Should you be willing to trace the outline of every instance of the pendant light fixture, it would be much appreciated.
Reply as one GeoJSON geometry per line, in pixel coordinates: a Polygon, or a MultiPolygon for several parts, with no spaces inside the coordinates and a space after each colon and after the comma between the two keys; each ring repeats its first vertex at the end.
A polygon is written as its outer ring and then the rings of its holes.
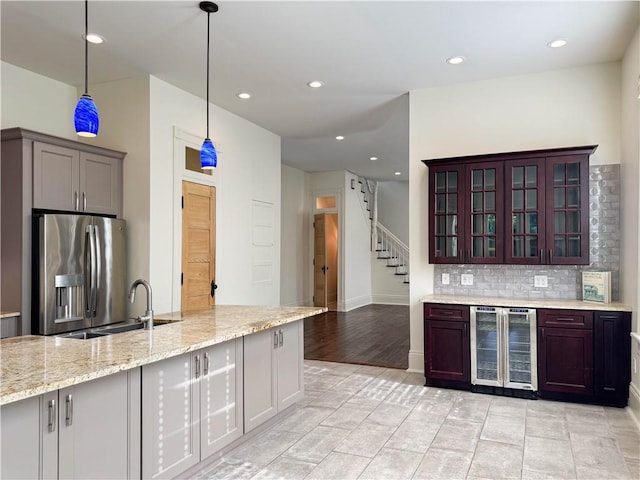
{"type": "Polygon", "coordinates": [[[92,97],[88,92],[88,42],[87,38],[88,34],[88,0],[85,0],[85,32],[84,36],[85,42],[85,88],[84,93],[80,98],[76,106],[74,114],[74,121],[76,133],[80,136],[87,137],[96,137],[99,127],[99,117],[98,112],[92,97]]]}
{"type": "Polygon", "coordinates": [[[206,95],[207,108],[206,115],[206,137],[202,145],[200,155],[201,169],[208,170],[215,168],[217,165],[217,153],[214,145],[209,136],[209,86],[210,64],[210,14],[218,11],[218,5],[209,1],[202,1],[199,5],[200,9],[207,13],[207,56],[206,95]]]}

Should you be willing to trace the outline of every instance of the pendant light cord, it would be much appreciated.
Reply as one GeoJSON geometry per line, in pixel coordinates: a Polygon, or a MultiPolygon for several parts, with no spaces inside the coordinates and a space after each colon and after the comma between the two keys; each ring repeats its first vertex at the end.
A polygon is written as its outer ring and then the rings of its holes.
{"type": "Polygon", "coordinates": [[[87,38],[88,34],[88,0],[85,0],[85,92],[84,92],[86,96],[88,93],[88,42],[87,38]]]}
{"type": "Polygon", "coordinates": [[[207,12],[207,64],[206,87],[207,114],[206,121],[206,138],[209,139],[209,89],[210,67],[210,12],[207,12]]]}

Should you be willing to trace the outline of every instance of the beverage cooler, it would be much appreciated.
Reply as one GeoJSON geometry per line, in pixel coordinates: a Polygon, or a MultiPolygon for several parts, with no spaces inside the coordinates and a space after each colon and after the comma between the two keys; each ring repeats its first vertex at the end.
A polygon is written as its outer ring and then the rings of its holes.
{"type": "Polygon", "coordinates": [[[471,344],[471,382],[473,391],[499,394],[529,398],[537,398],[536,318],[535,309],[473,306],[470,310],[471,344]]]}

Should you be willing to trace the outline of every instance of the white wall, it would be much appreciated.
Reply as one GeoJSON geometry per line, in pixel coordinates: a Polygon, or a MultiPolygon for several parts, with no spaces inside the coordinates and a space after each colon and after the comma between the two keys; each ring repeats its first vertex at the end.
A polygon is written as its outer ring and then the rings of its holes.
{"type": "Polygon", "coordinates": [[[408,245],[409,241],[409,182],[389,181],[378,182],[378,221],[388,229],[405,244],[408,245]]]}
{"type": "MultiPolygon", "coordinates": [[[[633,310],[633,323],[632,330],[640,334],[640,323],[638,319],[638,313],[640,294],[640,283],[637,278],[640,267],[640,232],[639,228],[640,208],[640,196],[638,187],[640,180],[640,101],[637,97],[640,93],[640,29],[638,29],[624,56],[622,63],[622,77],[621,100],[622,109],[621,162],[621,200],[621,256],[624,260],[620,268],[621,301],[631,306],[633,310]]],[[[638,423],[640,423],[640,371],[632,374],[629,405],[638,423]]],[[[632,356],[636,359],[636,364],[640,366],[640,343],[632,341],[632,356]]]]}
{"type": "MultiPolygon", "coordinates": [[[[211,122],[210,134],[220,151],[218,167],[215,172],[219,179],[217,191],[217,208],[216,281],[219,287],[216,293],[216,303],[231,304],[278,305],[280,300],[280,137],[212,104],[210,110],[211,122]],[[270,249],[271,268],[271,281],[258,283],[252,279],[255,249],[252,240],[252,201],[265,202],[273,207],[273,245],[270,249]]],[[[171,309],[172,290],[180,272],[172,272],[173,229],[173,132],[174,126],[204,138],[206,123],[206,103],[201,99],[151,76],[150,87],[150,253],[150,280],[157,294],[157,312],[171,309]]]]}
{"type": "Polygon", "coordinates": [[[422,307],[419,301],[423,295],[433,292],[433,266],[428,263],[427,169],[419,160],[432,158],[557,147],[598,144],[598,149],[591,158],[592,164],[620,163],[620,132],[621,118],[620,95],[620,63],[611,63],[563,70],[413,91],[410,95],[410,189],[409,196],[410,248],[411,252],[410,269],[411,342],[409,357],[409,369],[423,371],[423,348],[422,307]]]}
{"type": "Polygon", "coordinates": [[[282,164],[281,169],[282,178],[281,183],[282,227],[281,252],[280,303],[284,305],[302,306],[311,304],[312,290],[309,279],[310,257],[308,238],[312,214],[310,206],[310,195],[309,191],[310,173],[282,164]]]}
{"type": "Polygon", "coordinates": [[[74,110],[79,97],[75,87],[54,80],[7,63],[2,61],[0,65],[1,107],[0,125],[2,129],[14,127],[18,127],[58,136],[74,140],[78,140],[75,130],[73,119],[74,110]]]}
{"type": "MultiPolygon", "coordinates": [[[[149,250],[150,238],[149,223],[150,201],[149,197],[150,187],[149,164],[150,152],[149,137],[149,76],[143,76],[99,84],[90,86],[90,91],[99,109],[101,126],[98,136],[94,140],[97,145],[127,152],[123,162],[123,217],[127,222],[127,243],[128,279],[129,283],[138,278],[148,279],[150,264],[149,250]]],[[[130,308],[136,314],[144,312],[146,299],[144,295],[137,295],[135,305],[130,308]]]]}
{"type": "Polygon", "coordinates": [[[347,311],[372,303],[371,276],[371,251],[370,247],[371,235],[371,228],[368,213],[364,208],[360,188],[350,189],[351,179],[355,179],[357,184],[357,177],[349,172],[344,172],[343,178],[344,198],[344,217],[341,226],[343,231],[344,275],[344,296],[341,310],[347,311]]]}

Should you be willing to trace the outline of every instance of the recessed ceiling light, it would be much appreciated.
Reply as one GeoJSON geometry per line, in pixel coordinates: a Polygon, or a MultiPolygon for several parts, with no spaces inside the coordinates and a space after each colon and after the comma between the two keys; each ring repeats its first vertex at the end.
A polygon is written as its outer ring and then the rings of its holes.
{"type": "MultiPolygon", "coordinates": [[[[101,35],[93,33],[89,33],[86,37],[86,40],[91,43],[98,44],[103,43],[105,39],[101,35]]],[[[82,37],[84,40],[85,36],[84,34],[83,34],[82,33],[82,37]]]]}
{"type": "Polygon", "coordinates": [[[378,157],[373,156],[371,157],[370,158],[371,161],[375,161],[378,160],[378,157]]]}
{"type": "Polygon", "coordinates": [[[560,38],[547,43],[547,46],[551,48],[558,48],[563,47],[567,44],[567,40],[565,39],[560,38]]]}
{"type": "Polygon", "coordinates": [[[323,86],[323,82],[321,81],[315,80],[317,81],[311,81],[307,83],[307,87],[308,86],[311,88],[319,88],[323,86]]]}
{"type": "Polygon", "coordinates": [[[251,94],[244,92],[239,92],[241,93],[237,93],[236,96],[241,99],[247,99],[251,98],[251,94]]]}
{"type": "Polygon", "coordinates": [[[337,139],[335,140],[341,141],[339,140],[344,140],[345,137],[341,135],[339,135],[335,137],[337,139]]]}
{"type": "Polygon", "coordinates": [[[465,57],[459,56],[455,56],[447,59],[446,62],[452,65],[457,65],[462,63],[465,61],[465,57]]]}
{"type": "Polygon", "coordinates": [[[402,172],[397,171],[393,174],[397,176],[402,175],[402,172]]]}

